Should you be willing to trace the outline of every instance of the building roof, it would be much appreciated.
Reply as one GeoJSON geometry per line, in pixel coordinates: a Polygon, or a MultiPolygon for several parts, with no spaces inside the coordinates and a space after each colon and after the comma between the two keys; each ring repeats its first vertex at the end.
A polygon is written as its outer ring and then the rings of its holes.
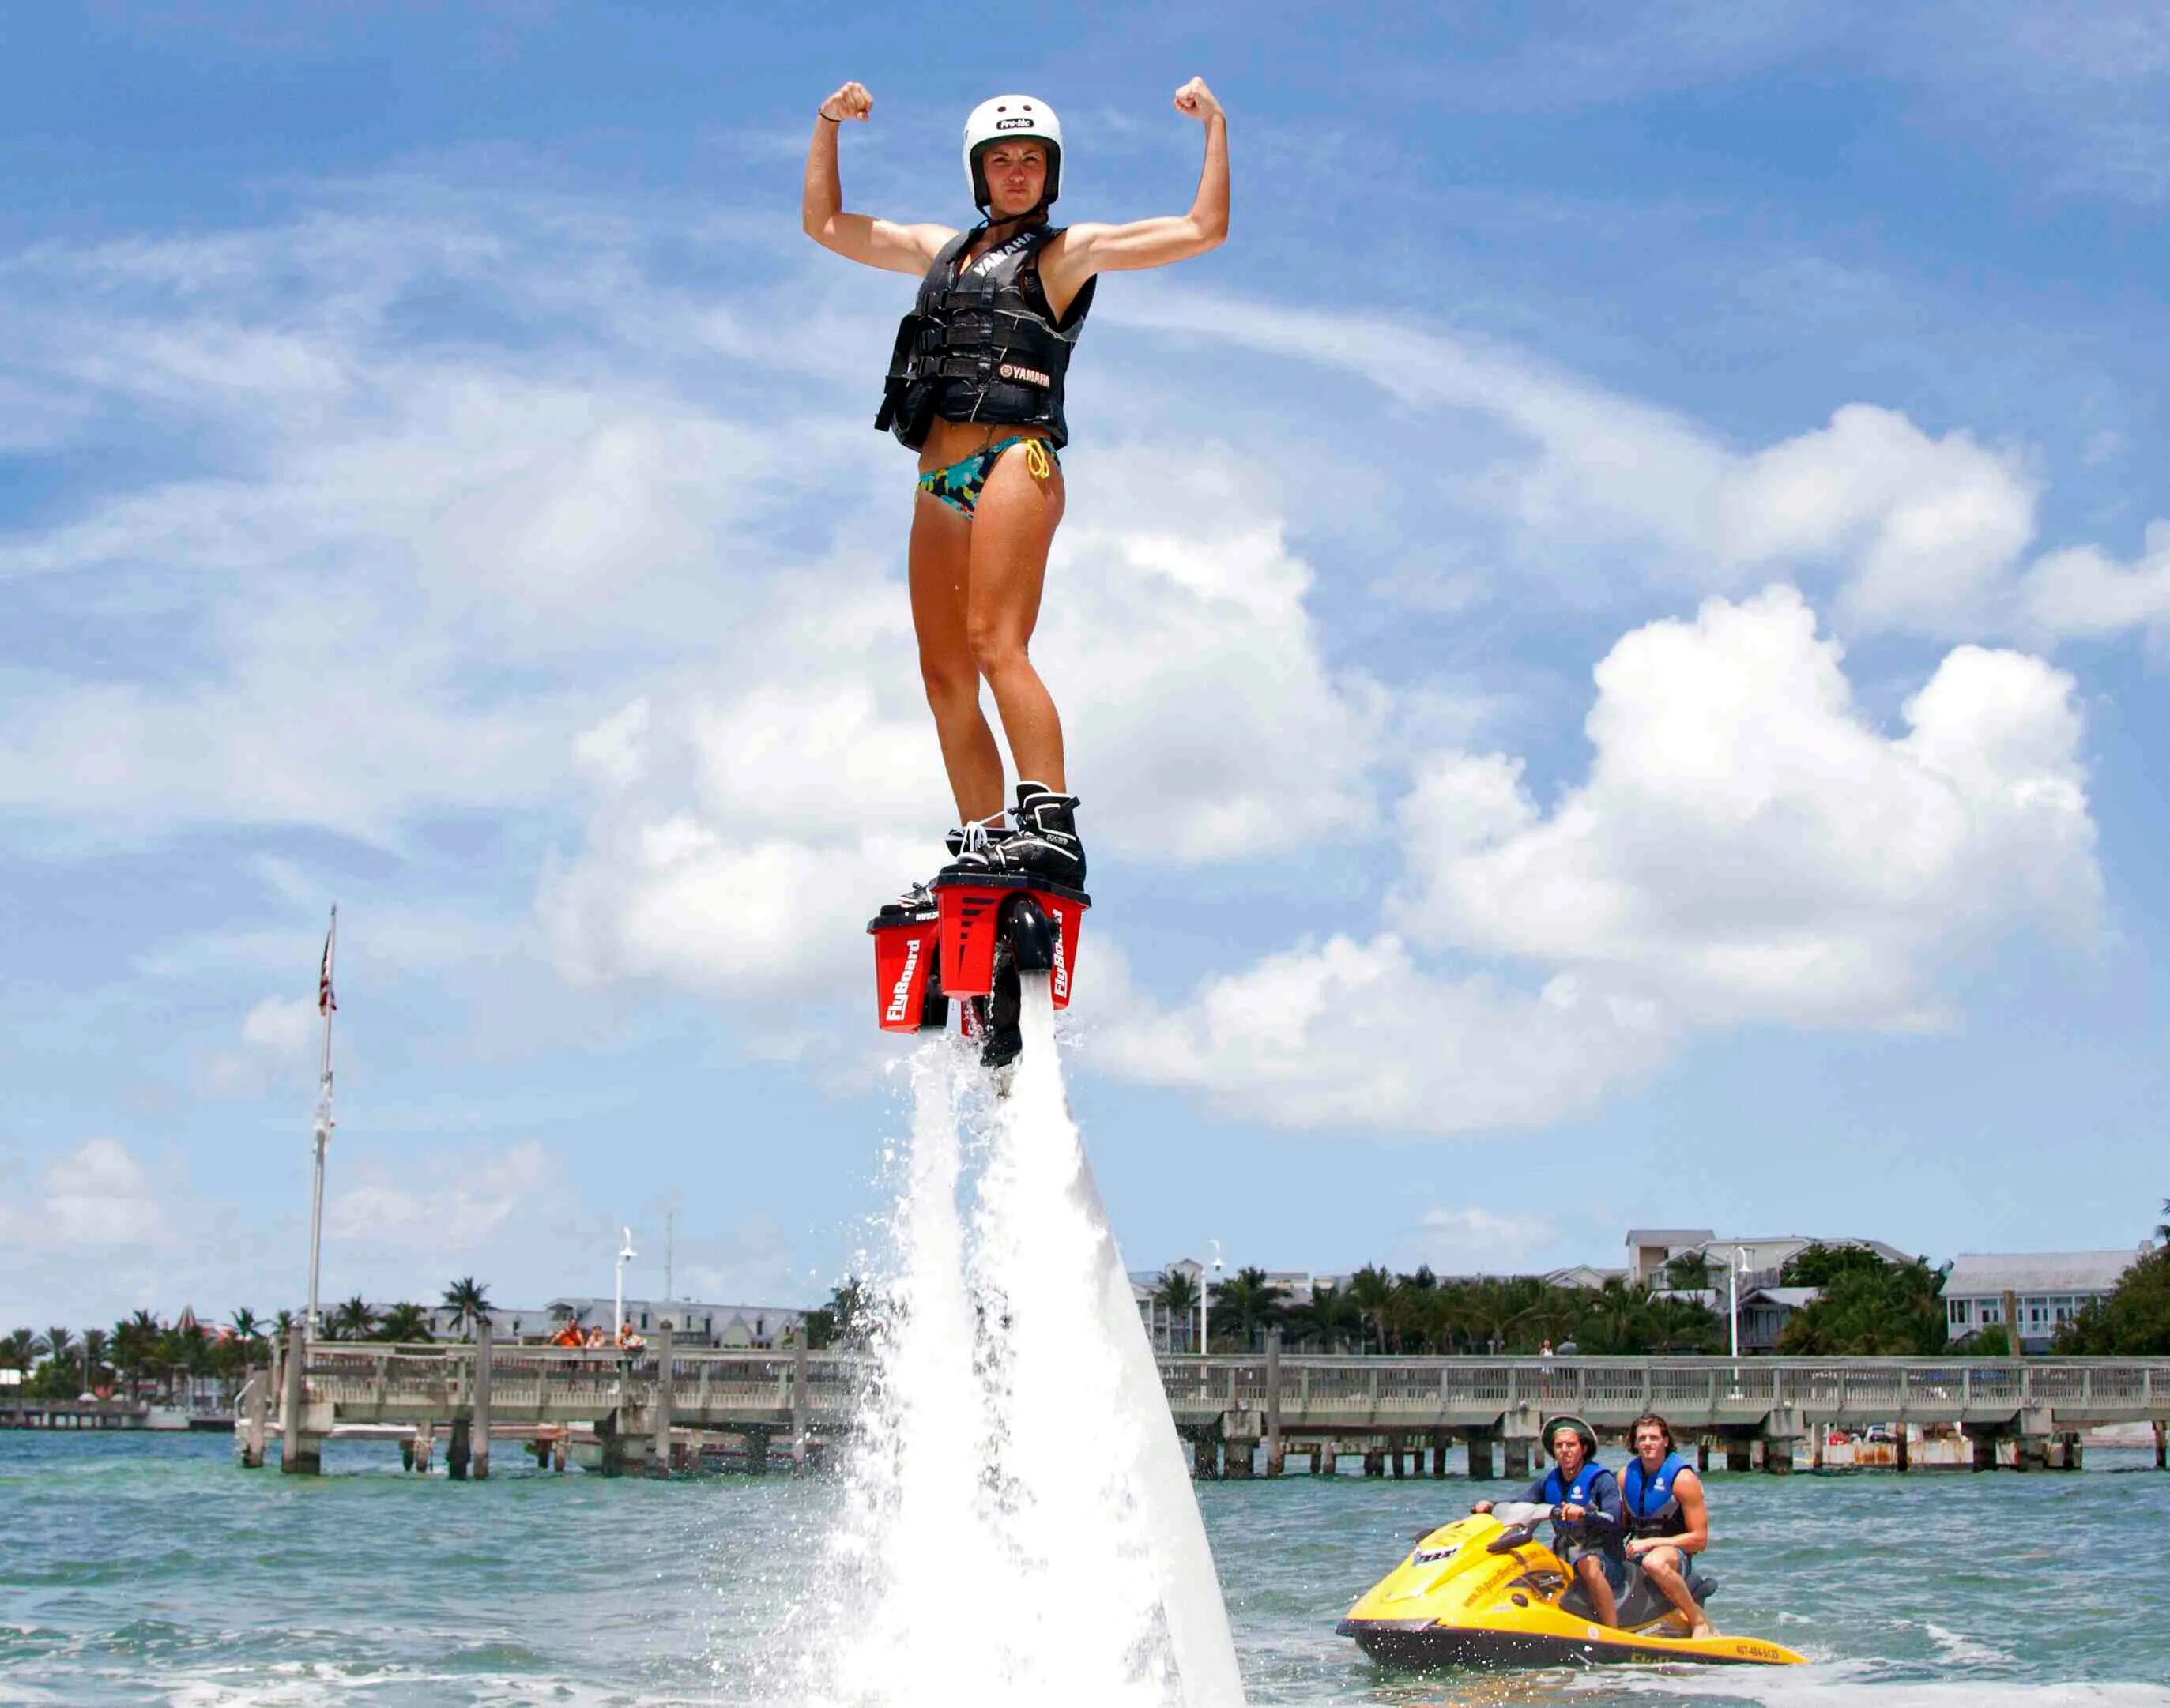
{"type": "Polygon", "coordinates": [[[1789,1286],[1757,1287],[1742,1296],[1740,1302],[1744,1306],[1756,1301],[1776,1305],[1788,1310],[1802,1309],[1819,1296],[1821,1289],[1815,1287],[1789,1286]]]}
{"type": "Polygon", "coordinates": [[[2018,1254],[1962,1253],[1955,1258],[1942,1287],[1944,1297],[1995,1297],[2007,1290],[2020,1294],[2109,1292],[2145,1249],[2127,1247],[2116,1250],[2018,1254]]]}
{"type": "Polygon", "coordinates": [[[1665,1246],[1670,1248],[1681,1248],[1696,1246],[1713,1241],[1715,1236],[1713,1230],[1706,1229],[1629,1229],[1624,1243],[1632,1247],[1665,1246]]]}

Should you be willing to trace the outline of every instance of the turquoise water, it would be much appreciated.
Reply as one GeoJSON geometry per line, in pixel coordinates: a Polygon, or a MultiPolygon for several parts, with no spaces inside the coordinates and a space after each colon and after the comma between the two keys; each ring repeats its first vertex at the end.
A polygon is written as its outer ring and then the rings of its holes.
{"type": "MultiPolygon", "coordinates": [[[[772,1703],[786,1659],[778,1631],[837,1493],[833,1481],[719,1477],[672,1483],[535,1474],[503,1443],[487,1485],[403,1476],[391,1444],[332,1444],[321,1481],[237,1470],[225,1436],[56,1436],[0,1434],[0,1703],[308,1705],[772,1703]]],[[[2170,1476],[2144,1470],[2145,1454],[2096,1451],[2085,1474],[1774,1478],[1712,1473],[1720,1626],[1785,1641],[1817,1663],[1793,1672],[1569,1674],[1421,1679],[1380,1673],[1331,1629],[1350,1600],[1405,1550],[1411,1534],[1465,1508],[1471,1484],[1298,1477],[1200,1489],[1251,1701],[1296,1704],[1835,1705],[2170,1703],[2170,1476]]],[[[974,1641],[969,1586],[958,1585],[957,1642],[974,1641]]],[[[949,1702],[931,1679],[923,1700],[949,1702]]]]}

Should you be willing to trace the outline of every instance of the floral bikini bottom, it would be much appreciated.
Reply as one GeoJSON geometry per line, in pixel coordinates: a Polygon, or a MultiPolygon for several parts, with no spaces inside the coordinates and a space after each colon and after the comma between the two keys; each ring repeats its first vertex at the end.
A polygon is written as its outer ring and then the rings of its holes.
{"type": "Polygon", "coordinates": [[[991,443],[954,463],[920,475],[917,488],[954,509],[970,520],[975,515],[979,498],[994,467],[1004,452],[1018,445],[1025,445],[1029,470],[1036,479],[1046,481],[1058,465],[1056,454],[1043,440],[1023,435],[1013,435],[991,443]]]}

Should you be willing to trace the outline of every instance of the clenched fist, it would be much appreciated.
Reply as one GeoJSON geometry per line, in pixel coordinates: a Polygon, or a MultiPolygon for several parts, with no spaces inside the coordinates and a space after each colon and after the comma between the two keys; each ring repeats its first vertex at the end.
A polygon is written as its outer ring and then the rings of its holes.
{"type": "Polygon", "coordinates": [[[1176,91],[1173,103],[1178,109],[1204,122],[1222,111],[1221,106],[1201,77],[1194,77],[1176,91]]]}
{"type": "Polygon", "coordinates": [[[837,123],[848,120],[868,120],[873,102],[870,93],[862,83],[854,81],[846,83],[820,104],[818,110],[821,117],[837,123]]]}

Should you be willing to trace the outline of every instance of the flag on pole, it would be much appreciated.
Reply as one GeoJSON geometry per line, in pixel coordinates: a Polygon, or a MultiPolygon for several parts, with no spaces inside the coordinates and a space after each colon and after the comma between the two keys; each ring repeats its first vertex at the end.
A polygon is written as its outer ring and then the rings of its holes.
{"type": "Polygon", "coordinates": [[[334,939],[332,931],[328,931],[320,969],[319,994],[319,1014],[327,1016],[336,1011],[337,1006],[333,988],[332,976],[334,939]]]}

